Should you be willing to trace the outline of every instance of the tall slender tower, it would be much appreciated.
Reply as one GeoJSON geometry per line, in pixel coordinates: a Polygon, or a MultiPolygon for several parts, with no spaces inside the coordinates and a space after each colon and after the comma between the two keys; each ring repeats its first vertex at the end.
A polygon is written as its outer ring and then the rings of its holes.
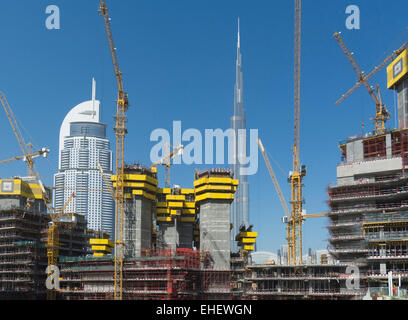
{"type": "Polygon", "coordinates": [[[73,212],[84,215],[87,220],[87,227],[96,231],[104,231],[114,235],[114,202],[96,165],[98,161],[109,179],[112,172],[112,152],[110,148],[110,143],[106,136],[106,124],[100,123],[100,102],[95,99],[95,80],[92,84],[92,99],[81,103],[70,110],[61,125],[59,139],[59,170],[54,176],[54,207],[61,208],[70,195],[75,192],[76,196],[67,208],[67,212],[73,212]]]}
{"type": "Polygon", "coordinates": [[[242,62],[242,57],[240,51],[240,35],[239,18],[238,21],[237,55],[237,56],[236,65],[236,82],[234,88],[234,114],[231,119],[231,127],[235,133],[234,137],[235,141],[233,145],[237,146],[234,149],[232,169],[234,173],[234,178],[239,180],[239,185],[235,194],[231,209],[231,222],[233,225],[231,232],[231,252],[238,252],[238,246],[235,237],[239,232],[239,230],[242,226],[249,227],[249,187],[246,175],[241,175],[241,166],[240,161],[246,154],[246,136],[243,135],[246,129],[246,118],[243,99],[243,85],[242,62]]]}

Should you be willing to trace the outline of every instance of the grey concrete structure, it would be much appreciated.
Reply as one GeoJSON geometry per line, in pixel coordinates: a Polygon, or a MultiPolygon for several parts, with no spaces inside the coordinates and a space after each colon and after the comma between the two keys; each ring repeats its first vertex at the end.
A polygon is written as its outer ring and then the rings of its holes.
{"type": "Polygon", "coordinates": [[[181,248],[192,248],[193,234],[193,223],[185,222],[181,222],[179,218],[175,217],[171,222],[161,222],[159,225],[159,234],[160,242],[159,246],[162,248],[168,248],[172,249],[181,248]]]}
{"type": "Polygon", "coordinates": [[[124,253],[125,259],[139,257],[142,249],[150,249],[152,245],[151,241],[152,237],[152,220],[153,202],[150,200],[138,195],[133,195],[132,198],[126,201],[124,220],[124,253]]]}
{"type": "Polygon", "coordinates": [[[398,82],[396,86],[398,106],[397,105],[398,111],[398,127],[399,129],[403,129],[408,128],[408,78],[398,82]]]}
{"type": "Polygon", "coordinates": [[[200,203],[200,250],[205,250],[210,252],[210,256],[215,270],[228,270],[230,267],[230,256],[231,252],[230,247],[230,204],[228,201],[218,200],[207,200],[200,203]]]}

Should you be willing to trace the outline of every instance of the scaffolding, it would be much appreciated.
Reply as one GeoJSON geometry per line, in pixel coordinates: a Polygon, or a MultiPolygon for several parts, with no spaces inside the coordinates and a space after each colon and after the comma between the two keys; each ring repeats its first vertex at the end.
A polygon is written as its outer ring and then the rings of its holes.
{"type": "MultiPolygon", "coordinates": [[[[141,257],[124,260],[123,295],[123,299],[134,300],[176,300],[209,299],[231,299],[231,270],[218,271],[211,268],[209,253],[185,248],[173,249],[141,250],[141,257]]],[[[70,300],[92,300],[101,299],[108,300],[113,299],[113,258],[106,256],[98,259],[82,257],[73,259],[65,258],[61,260],[61,287],[60,298],[70,300]]]]}

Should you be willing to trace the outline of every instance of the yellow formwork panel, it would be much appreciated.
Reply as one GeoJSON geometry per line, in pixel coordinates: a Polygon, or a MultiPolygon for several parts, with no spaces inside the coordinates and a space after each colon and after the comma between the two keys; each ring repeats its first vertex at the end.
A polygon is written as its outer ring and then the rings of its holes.
{"type": "Polygon", "coordinates": [[[195,208],[195,202],[184,202],[184,207],[187,208],[195,208]]]}
{"type": "Polygon", "coordinates": [[[111,253],[112,252],[112,248],[107,246],[100,245],[98,246],[92,246],[91,249],[93,251],[103,251],[111,253]]]}
{"type": "Polygon", "coordinates": [[[165,194],[169,194],[171,193],[171,189],[169,188],[158,188],[157,191],[158,193],[165,194]]]}
{"type": "MultiPolygon", "coordinates": [[[[150,192],[157,193],[157,188],[153,185],[148,183],[134,182],[125,182],[124,185],[124,187],[128,188],[137,189],[145,189],[150,192]]],[[[116,188],[116,182],[113,182],[113,187],[116,188]]]]}
{"type": "Polygon", "coordinates": [[[181,217],[180,220],[182,222],[195,222],[195,217],[181,217]]]}
{"type": "Polygon", "coordinates": [[[254,238],[242,238],[241,242],[244,243],[256,243],[256,239],[254,238]]]}
{"type": "MultiPolygon", "coordinates": [[[[23,181],[20,179],[1,179],[0,182],[1,187],[0,190],[0,195],[13,195],[20,196],[33,199],[43,199],[41,188],[39,184],[28,183],[23,181]]],[[[48,189],[47,187],[44,188],[48,189]]]]}
{"type": "Polygon", "coordinates": [[[196,194],[200,193],[201,192],[210,190],[219,191],[219,190],[226,191],[235,191],[233,185],[213,185],[209,184],[211,185],[204,185],[196,189],[196,194]]]}
{"type": "Polygon", "coordinates": [[[144,197],[148,199],[153,201],[156,200],[156,196],[141,190],[132,190],[132,194],[137,195],[143,196],[144,197]]]}
{"type": "Polygon", "coordinates": [[[157,202],[156,205],[156,207],[167,208],[167,202],[157,202]]]}
{"type": "Polygon", "coordinates": [[[168,208],[156,208],[156,213],[161,214],[170,214],[170,209],[168,208]]]}
{"type": "Polygon", "coordinates": [[[182,213],[178,210],[170,210],[170,214],[173,215],[179,215],[182,213]]]}
{"type": "Polygon", "coordinates": [[[172,207],[181,208],[183,207],[183,202],[168,202],[168,207],[172,207]]]}
{"type": "Polygon", "coordinates": [[[254,250],[254,246],[248,245],[246,245],[242,248],[245,250],[249,251],[253,251],[254,250]]]}
{"type": "Polygon", "coordinates": [[[256,238],[258,235],[258,233],[256,232],[242,232],[238,234],[238,238],[256,238]]]}
{"type": "Polygon", "coordinates": [[[185,195],[166,195],[166,199],[167,201],[172,200],[179,200],[184,201],[185,199],[185,195]]]}
{"type": "Polygon", "coordinates": [[[187,209],[183,208],[182,211],[183,214],[195,214],[195,209],[187,209]]]}
{"type": "MultiPolygon", "coordinates": [[[[125,182],[134,181],[146,181],[151,184],[155,186],[159,185],[158,184],[158,181],[152,177],[147,175],[126,174],[125,174],[124,177],[125,182]]],[[[114,182],[116,182],[116,175],[112,175],[111,177],[111,181],[114,182]]]]}
{"type": "Polygon", "coordinates": [[[407,47],[387,68],[387,86],[389,90],[391,88],[408,73],[408,49],[407,47]]]}
{"type": "Polygon", "coordinates": [[[207,199],[217,199],[232,200],[234,199],[234,195],[230,193],[206,193],[196,196],[196,202],[201,201],[207,199]]]}
{"type": "Polygon", "coordinates": [[[168,222],[172,221],[172,218],[170,217],[162,217],[160,216],[156,218],[157,221],[161,221],[168,222]]]}
{"type": "Polygon", "coordinates": [[[105,256],[105,253],[98,252],[94,252],[93,255],[95,257],[101,257],[105,256]]]}
{"type": "Polygon", "coordinates": [[[210,183],[219,184],[234,184],[233,180],[235,179],[229,178],[210,177],[205,177],[194,181],[194,187],[196,187],[205,184],[212,184],[210,183]]]}
{"type": "Polygon", "coordinates": [[[114,246],[113,242],[111,240],[107,239],[101,239],[95,238],[91,238],[89,242],[92,245],[106,245],[112,247],[114,246]]]}
{"type": "Polygon", "coordinates": [[[181,193],[184,194],[193,194],[195,193],[195,189],[181,189],[181,193]]]}

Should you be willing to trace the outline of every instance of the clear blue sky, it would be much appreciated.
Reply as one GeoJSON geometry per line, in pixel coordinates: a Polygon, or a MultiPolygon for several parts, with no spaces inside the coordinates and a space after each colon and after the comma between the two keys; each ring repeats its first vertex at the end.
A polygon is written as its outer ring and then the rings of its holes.
{"type": "MultiPolygon", "coordinates": [[[[243,59],[245,104],[248,128],[258,129],[265,146],[274,158],[273,165],[285,196],[289,199],[289,186],[286,181],[287,173],[291,168],[293,133],[293,1],[283,0],[229,1],[165,0],[123,1],[108,1],[119,60],[131,104],[128,114],[128,133],[126,141],[126,160],[149,164],[149,154],[153,143],[149,141],[150,133],[156,128],[171,129],[173,120],[181,120],[183,129],[195,128],[204,133],[204,129],[228,128],[233,111],[233,91],[235,72],[237,17],[241,22],[241,43],[243,59]]],[[[0,13],[1,57],[0,88],[6,95],[17,117],[26,130],[26,139],[38,147],[47,146],[52,150],[48,160],[38,160],[37,165],[46,182],[52,185],[52,174],[57,171],[59,127],[67,112],[75,105],[91,98],[91,77],[97,80],[97,97],[102,103],[102,120],[108,124],[108,131],[114,151],[113,116],[115,110],[116,86],[102,19],[97,13],[98,1],[26,0],[15,1],[3,0],[0,13]],[[58,5],[61,11],[61,30],[45,29],[45,7],[51,4],[58,5]]],[[[374,124],[368,119],[374,115],[374,107],[366,91],[362,87],[337,108],[333,103],[356,82],[354,72],[332,36],[335,31],[342,31],[343,38],[363,70],[369,71],[408,39],[406,22],[407,2],[403,0],[342,1],[304,0],[302,27],[301,160],[308,168],[304,192],[307,212],[326,212],[326,186],[336,181],[336,166],[340,159],[338,141],[360,132],[362,120],[371,130],[374,124]],[[345,28],[345,8],[351,4],[359,5],[361,12],[361,29],[350,31],[345,28]]],[[[275,251],[285,242],[285,228],[280,221],[282,208],[260,154],[258,174],[249,177],[252,222],[259,233],[258,249],[275,251]]],[[[315,218],[304,223],[304,248],[320,249],[327,246],[327,219],[315,218]]],[[[21,154],[3,111],[0,112],[1,159],[21,154]]],[[[172,168],[172,183],[192,187],[195,166],[178,165],[172,168]]],[[[374,78],[383,88],[383,98],[394,115],[394,94],[386,89],[384,69],[374,78]]],[[[25,165],[19,162],[0,166],[0,177],[25,174],[25,165]]],[[[388,124],[391,129],[395,126],[393,117],[388,124]]],[[[163,172],[160,168],[159,174],[163,183],[163,172]]]]}

